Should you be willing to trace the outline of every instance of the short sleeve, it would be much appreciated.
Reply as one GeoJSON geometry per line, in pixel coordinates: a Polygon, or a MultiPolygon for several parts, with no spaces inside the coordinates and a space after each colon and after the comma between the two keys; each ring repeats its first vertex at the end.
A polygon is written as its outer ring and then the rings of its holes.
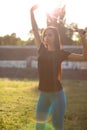
{"type": "Polygon", "coordinates": [[[72,53],[68,51],[62,49],[61,52],[61,57],[62,61],[67,60],[69,55],[72,53]]]}

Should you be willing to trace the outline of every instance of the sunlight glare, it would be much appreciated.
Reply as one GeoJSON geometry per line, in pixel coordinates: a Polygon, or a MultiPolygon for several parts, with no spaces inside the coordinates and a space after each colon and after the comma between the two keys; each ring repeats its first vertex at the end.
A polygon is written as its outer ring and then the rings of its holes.
{"type": "Polygon", "coordinates": [[[86,13],[87,7],[86,0],[52,0],[46,0],[46,2],[43,0],[9,0],[0,0],[0,36],[3,36],[9,34],[16,33],[18,37],[20,37],[25,40],[29,38],[29,30],[31,30],[30,14],[29,12],[31,7],[36,4],[40,5],[39,6],[39,8],[34,12],[36,13],[35,15],[37,23],[40,29],[46,27],[46,13],[50,13],[52,16],[51,11],[52,11],[56,8],[60,8],[65,6],[66,16],[65,15],[66,20],[66,24],[75,23],[79,24],[78,25],[78,27],[83,28],[87,27],[87,20],[86,13]]]}
{"type": "Polygon", "coordinates": [[[64,4],[64,0],[50,0],[52,1],[48,0],[45,2],[41,0],[34,0],[34,2],[32,3],[36,4],[36,2],[39,6],[39,10],[43,13],[43,12],[46,13],[51,11],[58,7],[60,7],[64,4]]]}
{"type": "Polygon", "coordinates": [[[39,8],[35,11],[36,15],[35,16],[38,23],[39,27],[43,27],[42,26],[45,27],[46,27],[46,14],[49,13],[51,14],[54,9],[63,7],[64,5],[65,0],[50,0],[52,1],[48,0],[45,2],[41,0],[35,0],[32,2],[32,6],[36,4],[38,4],[39,8]],[[45,26],[43,26],[43,25],[44,25],[45,26]]]}
{"type": "Polygon", "coordinates": [[[39,2],[40,10],[44,12],[45,13],[49,12],[56,8],[57,6],[58,8],[58,4],[57,0],[54,0],[52,1],[49,0],[45,3],[41,1],[39,2]]]}

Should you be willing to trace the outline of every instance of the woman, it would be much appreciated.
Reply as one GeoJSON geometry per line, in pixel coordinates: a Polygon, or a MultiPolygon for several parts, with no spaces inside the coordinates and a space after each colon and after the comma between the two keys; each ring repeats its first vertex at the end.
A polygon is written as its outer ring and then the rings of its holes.
{"type": "Polygon", "coordinates": [[[36,44],[39,50],[38,51],[39,55],[38,59],[38,63],[39,81],[39,86],[40,94],[37,106],[36,117],[36,130],[45,130],[45,128],[46,122],[51,111],[52,115],[52,122],[55,130],[63,130],[64,116],[66,105],[66,99],[64,91],[60,81],[61,73],[61,63],[65,60],[72,60],[77,61],[77,60],[81,61],[83,60],[87,60],[87,46],[85,38],[85,35],[83,35],[83,30],[79,30],[79,32],[83,45],[83,53],[82,55],[78,54],[74,54],[64,50],[60,48],[60,38],[59,33],[55,27],[47,27],[44,31],[42,37],[39,35],[37,24],[34,15],[34,11],[39,7],[36,5],[34,5],[31,9],[30,11],[32,28],[33,30],[36,42],[36,44]]]}

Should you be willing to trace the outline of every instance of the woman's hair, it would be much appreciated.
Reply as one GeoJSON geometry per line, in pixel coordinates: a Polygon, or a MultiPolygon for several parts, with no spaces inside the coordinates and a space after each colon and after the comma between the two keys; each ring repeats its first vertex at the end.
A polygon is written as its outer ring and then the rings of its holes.
{"type": "Polygon", "coordinates": [[[59,50],[60,48],[60,36],[58,31],[56,27],[52,26],[49,26],[45,29],[44,30],[42,33],[42,39],[43,43],[44,41],[45,32],[49,29],[51,29],[53,31],[55,38],[54,45],[55,43],[55,48],[59,50]]]}

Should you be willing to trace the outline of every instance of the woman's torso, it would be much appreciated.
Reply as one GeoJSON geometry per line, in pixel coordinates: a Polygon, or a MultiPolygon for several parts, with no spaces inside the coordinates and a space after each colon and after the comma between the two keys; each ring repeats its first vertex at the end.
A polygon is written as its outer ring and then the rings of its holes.
{"type": "Polygon", "coordinates": [[[45,45],[41,45],[39,52],[38,63],[39,80],[39,90],[49,92],[54,92],[62,89],[62,86],[60,82],[60,79],[57,78],[60,76],[61,72],[61,64],[64,59],[66,59],[69,54],[69,52],[65,52],[64,50],[52,51],[48,51],[48,49],[43,46],[45,45]]]}

